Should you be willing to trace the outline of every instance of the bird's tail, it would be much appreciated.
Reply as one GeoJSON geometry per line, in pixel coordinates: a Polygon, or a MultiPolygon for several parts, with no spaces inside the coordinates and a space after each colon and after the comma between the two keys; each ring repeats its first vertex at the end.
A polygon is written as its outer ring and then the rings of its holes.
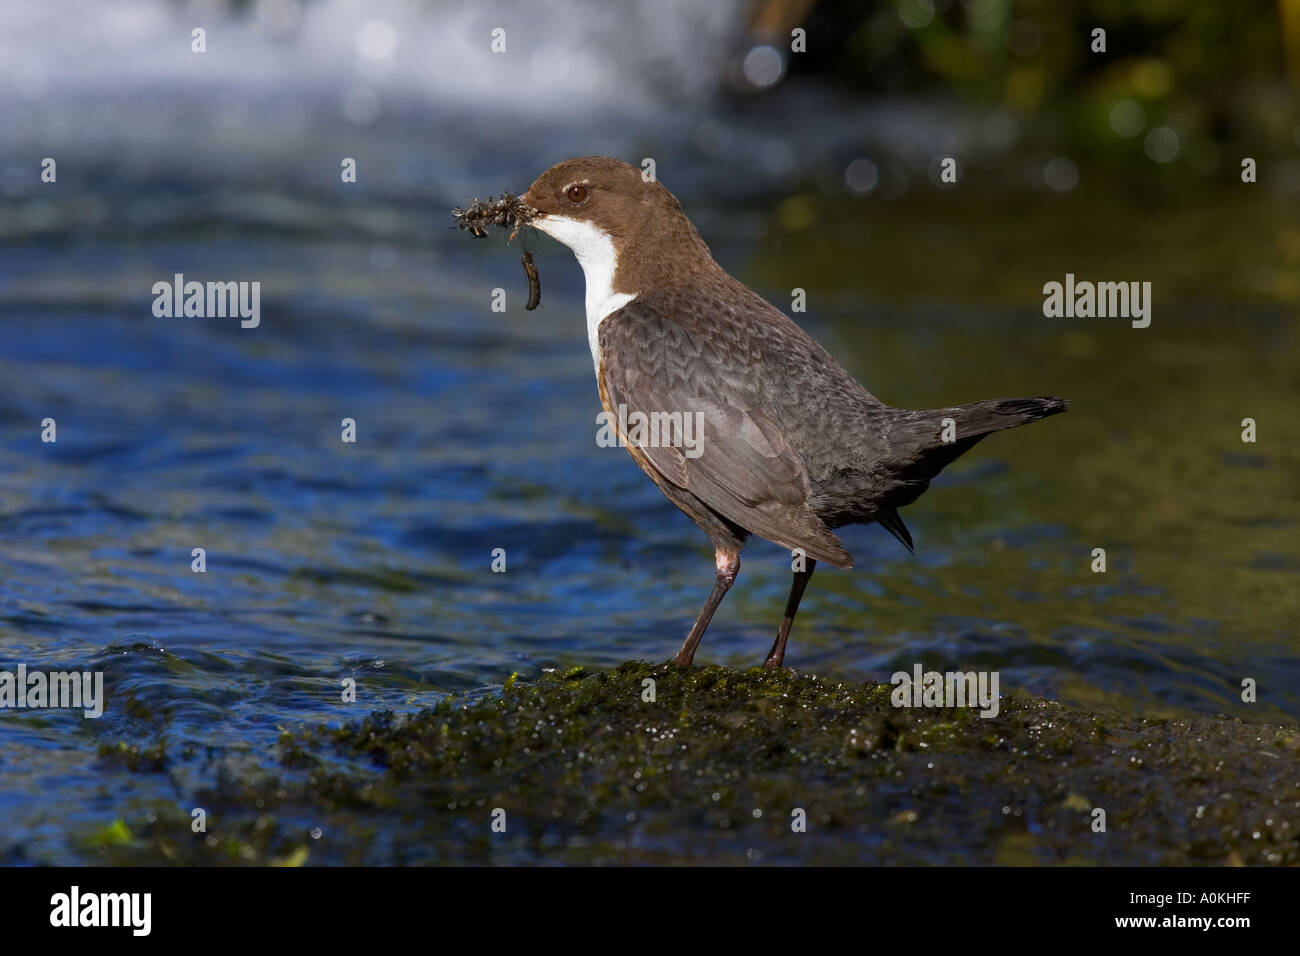
{"type": "MultiPolygon", "coordinates": [[[[930,413],[941,421],[947,416],[955,421],[956,439],[979,438],[992,433],[1032,422],[1068,410],[1066,401],[1057,397],[1046,396],[1029,398],[989,400],[930,413]]],[[[945,440],[941,429],[940,440],[945,440]]]]}
{"type": "Polygon", "coordinates": [[[1056,397],[1026,398],[988,400],[950,408],[910,412],[893,426],[891,437],[898,449],[896,474],[904,483],[916,485],[918,495],[941,470],[987,435],[1038,420],[1068,410],[1066,401],[1056,397]]]}
{"type": "Polygon", "coordinates": [[[911,536],[897,509],[916,499],[942,469],[989,434],[1032,422],[1067,410],[1067,403],[1058,397],[1034,397],[1030,398],[988,400],[962,406],[924,411],[899,411],[888,432],[892,455],[889,465],[893,486],[890,506],[881,509],[874,519],[910,551],[914,549],[911,536]]]}
{"type": "Polygon", "coordinates": [[[911,424],[919,459],[938,465],[930,476],[989,434],[1015,427],[1066,411],[1068,405],[1063,399],[1048,396],[1042,397],[988,400],[951,408],[916,412],[911,424]]]}

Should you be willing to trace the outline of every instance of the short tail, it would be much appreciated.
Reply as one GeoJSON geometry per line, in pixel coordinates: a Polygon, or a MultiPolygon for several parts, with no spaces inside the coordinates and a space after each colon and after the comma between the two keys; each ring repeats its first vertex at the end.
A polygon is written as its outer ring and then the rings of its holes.
{"type": "MultiPolygon", "coordinates": [[[[896,507],[915,499],[941,470],[989,434],[1023,425],[1067,410],[1067,401],[1056,397],[1026,398],[989,400],[951,408],[906,412],[891,428],[891,438],[896,450],[895,476],[912,491],[896,507]]],[[[895,522],[887,515],[877,520],[910,549],[911,541],[904,528],[891,527],[895,522]]]]}
{"type": "MultiPolygon", "coordinates": [[[[1067,401],[1057,397],[1046,396],[1027,398],[989,400],[929,414],[938,415],[940,419],[950,417],[955,421],[956,440],[982,437],[992,433],[1025,424],[1066,411],[1067,401]]],[[[941,431],[940,440],[945,440],[941,431]]]]}

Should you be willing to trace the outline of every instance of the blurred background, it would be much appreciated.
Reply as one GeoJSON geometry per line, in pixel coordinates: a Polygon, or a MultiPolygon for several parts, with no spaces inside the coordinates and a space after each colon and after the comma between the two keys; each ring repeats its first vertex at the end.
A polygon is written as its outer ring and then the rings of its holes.
{"type": "MultiPolygon", "coordinates": [[[[787,657],[800,669],[874,681],[911,666],[999,669],[1003,689],[1151,716],[1226,713],[1251,721],[1300,720],[1297,620],[1297,309],[1300,305],[1300,1],[1203,3],[1173,0],[800,0],[444,2],[37,2],[8,0],[0,13],[0,667],[103,669],[111,702],[103,720],[50,711],[0,711],[0,861],[87,860],[155,805],[184,798],[219,767],[273,767],[277,728],[495,690],[510,674],[673,654],[712,581],[708,543],[619,450],[595,447],[597,397],[584,329],[582,273],[566,249],[538,241],[543,308],[528,314],[518,248],[454,232],[448,210],[476,196],[521,190],[555,161],[591,153],[654,163],[726,268],[784,308],[802,287],[810,309],[796,318],[874,393],[899,407],[933,407],[1003,396],[1062,394],[1071,414],[989,440],[950,469],[906,515],[918,545],[912,558],[878,527],[843,529],[858,569],[817,575],[787,657]],[[1153,323],[1042,317],[1042,286],[1070,272],[1083,280],[1152,282],[1153,323]],[[261,323],[154,317],[152,285],[173,277],[261,282],[261,323]],[[338,704],[340,679],[359,678],[358,705],[338,704]],[[1259,703],[1240,702],[1244,677],[1259,681],[1259,703]],[[942,157],[958,159],[957,183],[939,179],[942,157]],[[192,548],[207,549],[207,573],[190,572],[192,548]],[[358,442],[340,442],[342,418],[356,419],[358,442]],[[56,419],[58,443],[40,442],[42,419],[56,419]],[[507,289],[508,312],[490,312],[494,287],[507,289]],[[492,549],[506,549],[508,573],[491,573],[492,549]],[[357,182],[340,181],[343,158],[357,160],[357,182]],[[1258,422],[1258,442],[1240,440],[1245,417],[1258,422]],[[1107,573],[1090,572],[1096,547],[1108,553],[1107,573]],[[57,182],[41,182],[44,158],[57,160],[57,182]]],[[[758,541],[701,648],[700,661],[755,666],[767,651],[788,588],[788,554],[758,541]]]]}

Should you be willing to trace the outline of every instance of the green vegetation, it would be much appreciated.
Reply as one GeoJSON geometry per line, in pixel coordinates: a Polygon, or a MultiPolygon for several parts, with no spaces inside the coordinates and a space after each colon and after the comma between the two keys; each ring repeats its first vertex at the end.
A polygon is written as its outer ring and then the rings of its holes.
{"type": "Polygon", "coordinates": [[[1179,133],[1181,157],[1206,176],[1234,163],[1224,148],[1247,147],[1258,160],[1290,154],[1299,114],[1292,94],[1300,84],[1300,5],[1293,0],[1237,0],[1231,3],[1200,3],[1189,0],[950,0],[899,0],[865,7],[854,0],[821,0],[809,14],[808,30],[819,55],[794,61],[793,68],[821,72],[867,94],[883,91],[947,93],[969,106],[1003,111],[1035,142],[1069,152],[1075,160],[1116,164],[1145,160],[1145,136],[1151,129],[1168,126],[1179,133]],[[1093,30],[1105,29],[1105,52],[1094,51],[1093,30]]]}
{"type": "Polygon", "coordinates": [[[1153,720],[1083,713],[1034,698],[1004,697],[999,717],[986,720],[965,709],[905,710],[891,706],[889,685],[850,685],[809,675],[628,663],[611,672],[589,675],[579,667],[469,702],[453,698],[404,720],[382,712],[340,729],[320,727],[282,735],[280,778],[221,779],[198,799],[208,812],[208,834],[191,834],[189,813],[174,807],[150,807],[151,821],[112,821],[86,841],[106,862],[244,864],[521,862],[622,863],[709,862],[1175,864],[1300,864],[1300,729],[1217,718],[1153,720]],[[492,832],[495,809],[505,810],[505,833],[492,832]],[[1095,808],[1106,813],[1106,832],[1093,832],[1095,808]],[[800,809],[807,818],[806,833],[791,827],[800,809]]]}

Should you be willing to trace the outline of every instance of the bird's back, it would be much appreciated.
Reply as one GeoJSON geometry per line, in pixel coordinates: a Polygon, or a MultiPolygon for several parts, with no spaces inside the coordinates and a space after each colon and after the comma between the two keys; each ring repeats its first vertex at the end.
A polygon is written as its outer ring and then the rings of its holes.
{"type": "Polygon", "coordinates": [[[692,364],[696,385],[761,411],[779,428],[790,448],[801,460],[811,485],[808,504],[829,527],[874,520],[916,499],[939,471],[989,433],[1041,418],[1066,408],[1060,399],[1002,399],[955,407],[918,411],[899,409],[883,403],[856,381],[829,353],[791,319],[720,268],[697,278],[687,287],[657,291],[649,301],[675,327],[667,333],[676,340],[669,352],[692,364]],[[944,419],[951,419],[954,427],[945,435],[944,419]]]}
{"type": "Polygon", "coordinates": [[[848,465],[866,466],[890,456],[889,432],[894,421],[907,414],[880,401],[855,380],[830,354],[790,318],[722,270],[685,288],[671,291],[664,312],[681,325],[716,386],[762,410],[778,427],[802,460],[813,483],[848,465]]]}

